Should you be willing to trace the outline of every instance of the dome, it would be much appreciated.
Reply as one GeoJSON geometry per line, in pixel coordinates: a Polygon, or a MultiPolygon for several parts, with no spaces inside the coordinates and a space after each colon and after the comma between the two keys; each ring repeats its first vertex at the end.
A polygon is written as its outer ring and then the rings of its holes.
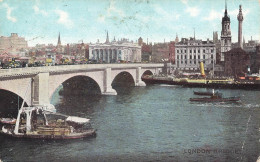
{"type": "Polygon", "coordinates": [[[230,17],[226,15],[222,18],[222,21],[230,21],[230,17]]]}

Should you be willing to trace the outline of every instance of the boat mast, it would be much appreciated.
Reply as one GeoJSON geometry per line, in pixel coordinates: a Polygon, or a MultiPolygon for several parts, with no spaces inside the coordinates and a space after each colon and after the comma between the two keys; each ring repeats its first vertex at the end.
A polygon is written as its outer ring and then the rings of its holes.
{"type": "Polygon", "coordinates": [[[24,104],[25,102],[25,98],[27,94],[31,81],[30,81],[27,87],[23,101],[20,109],[18,112],[18,115],[16,121],[14,132],[16,134],[18,134],[18,132],[20,121],[20,114],[22,113],[24,104]]]}

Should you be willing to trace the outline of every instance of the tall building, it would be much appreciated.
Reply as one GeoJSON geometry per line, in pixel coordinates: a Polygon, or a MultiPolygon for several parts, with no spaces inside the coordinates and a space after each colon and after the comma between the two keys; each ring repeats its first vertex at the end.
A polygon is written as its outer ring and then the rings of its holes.
{"type": "Polygon", "coordinates": [[[208,39],[207,41],[197,40],[193,38],[188,39],[186,38],[182,38],[180,42],[175,44],[175,69],[189,71],[195,71],[199,70],[200,66],[200,62],[204,62],[204,64],[205,70],[210,71],[208,70],[213,70],[214,64],[216,60],[216,48],[214,43],[208,39]]]}
{"type": "Polygon", "coordinates": [[[213,31],[213,43],[217,43],[218,41],[218,32],[217,31],[213,31]]]}
{"type": "Polygon", "coordinates": [[[243,16],[242,11],[242,7],[240,4],[239,9],[239,13],[237,17],[238,22],[239,20],[238,31],[238,46],[241,48],[243,48],[242,35],[242,28],[243,16]]]}
{"type": "Polygon", "coordinates": [[[24,49],[28,47],[27,41],[25,41],[25,38],[21,37],[19,37],[17,33],[11,33],[11,36],[7,37],[1,36],[0,39],[0,50],[1,54],[3,52],[9,52],[16,51],[23,48],[24,49]]]}
{"type": "Polygon", "coordinates": [[[112,63],[120,61],[123,62],[141,62],[141,47],[137,43],[133,43],[133,41],[129,41],[129,40],[124,38],[119,41],[114,40],[110,42],[109,39],[108,34],[107,32],[106,42],[104,43],[99,43],[99,40],[97,43],[93,44],[89,44],[89,59],[99,62],[112,63]]]}
{"type": "Polygon", "coordinates": [[[138,40],[138,45],[141,46],[142,46],[143,42],[143,40],[140,36],[138,40]]]}
{"type": "Polygon", "coordinates": [[[224,17],[222,19],[222,23],[221,40],[221,56],[220,61],[224,61],[224,52],[226,52],[230,50],[231,50],[231,36],[230,21],[230,17],[228,16],[227,9],[227,4],[225,4],[225,10],[224,17]]]}

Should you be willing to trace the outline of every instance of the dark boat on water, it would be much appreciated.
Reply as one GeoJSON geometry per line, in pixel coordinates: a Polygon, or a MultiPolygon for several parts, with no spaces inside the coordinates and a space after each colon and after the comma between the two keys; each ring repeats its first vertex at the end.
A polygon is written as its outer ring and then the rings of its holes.
{"type": "Polygon", "coordinates": [[[213,95],[213,92],[202,92],[194,91],[195,96],[196,95],[200,95],[211,96],[213,95]]]}
{"type": "Polygon", "coordinates": [[[240,101],[240,98],[238,97],[233,97],[223,98],[221,93],[213,93],[210,97],[196,98],[190,98],[190,101],[201,102],[235,102],[240,101]]]}

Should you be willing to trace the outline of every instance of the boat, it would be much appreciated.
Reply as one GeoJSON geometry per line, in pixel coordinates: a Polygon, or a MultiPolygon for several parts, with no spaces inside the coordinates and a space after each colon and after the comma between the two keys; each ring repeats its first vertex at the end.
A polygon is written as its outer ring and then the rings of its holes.
{"type": "Polygon", "coordinates": [[[201,102],[235,102],[240,101],[240,98],[238,97],[233,97],[223,98],[221,94],[214,94],[210,97],[196,98],[190,98],[190,101],[201,102]]]}
{"type": "Polygon", "coordinates": [[[202,92],[194,91],[194,94],[197,95],[201,95],[212,96],[213,94],[213,92],[202,92]]]}
{"type": "Polygon", "coordinates": [[[17,119],[15,120],[15,124],[3,123],[0,129],[0,134],[18,138],[46,139],[75,139],[96,136],[95,129],[92,128],[89,119],[73,116],[68,116],[60,113],[56,113],[56,109],[54,110],[49,108],[45,106],[37,105],[38,106],[25,107],[21,107],[18,113],[17,119]]]}

